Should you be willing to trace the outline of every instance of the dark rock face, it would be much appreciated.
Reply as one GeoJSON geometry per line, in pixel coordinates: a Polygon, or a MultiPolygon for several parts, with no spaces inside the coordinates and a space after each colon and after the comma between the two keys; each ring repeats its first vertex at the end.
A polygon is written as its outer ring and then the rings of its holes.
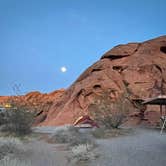
{"type": "MultiPolygon", "coordinates": [[[[64,124],[73,123],[75,118],[81,115],[88,114],[88,108],[90,104],[94,102],[95,98],[101,94],[106,91],[109,93],[111,103],[114,98],[116,100],[121,93],[127,92],[132,103],[132,98],[145,98],[152,97],[157,95],[166,93],[166,35],[158,38],[140,43],[131,43],[124,45],[119,45],[113,48],[102,56],[101,59],[87,69],[65,92],[59,99],[54,101],[54,103],[49,110],[48,114],[46,118],[41,125],[60,125],[64,124]]],[[[155,124],[159,122],[158,115],[159,115],[158,110],[152,108],[149,112],[145,110],[145,118],[147,123],[155,124]]],[[[131,112],[132,116],[135,112],[137,112],[133,117],[140,122],[141,118],[138,116],[140,113],[138,109],[133,105],[133,112],[131,112]]]]}

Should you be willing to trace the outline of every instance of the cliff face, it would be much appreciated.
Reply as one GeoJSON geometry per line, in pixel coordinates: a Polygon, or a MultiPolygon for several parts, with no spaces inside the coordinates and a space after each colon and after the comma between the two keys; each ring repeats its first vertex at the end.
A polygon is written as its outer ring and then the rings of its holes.
{"type": "Polygon", "coordinates": [[[28,110],[34,112],[36,116],[35,124],[38,124],[44,121],[47,116],[48,111],[56,99],[57,100],[63,94],[65,90],[61,89],[63,90],[59,90],[49,93],[44,93],[44,94],[37,91],[28,93],[26,95],[18,96],[0,96],[0,105],[4,105],[7,103],[13,103],[18,106],[28,107],[27,108],[28,110]]]}
{"type": "MultiPolygon", "coordinates": [[[[48,94],[42,94],[38,92],[30,93],[17,99],[18,103],[24,103],[19,101],[22,100],[32,104],[36,108],[37,112],[36,124],[41,125],[61,125],[66,124],[73,123],[75,119],[81,115],[85,115],[89,113],[89,106],[100,96],[107,91],[110,101],[115,103],[121,94],[126,93],[128,97],[130,104],[130,111],[128,115],[130,121],[134,121],[135,123],[139,123],[146,120],[146,123],[150,124],[155,125],[159,122],[159,112],[158,108],[154,107],[149,107],[144,113],[139,110],[134,102],[134,99],[143,99],[156,96],[160,94],[166,94],[166,35],[158,38],[140,43],[131,43],[123,45],[119,45],[113,48],[107,52],[102,56],[100,60],[95,63],[82,73],[78,79],[66,90],[55,91],[55,92],[48,94]]],[[[1,102],[2,97],[0,97],[1,102]]]]}
{"type": "MultiPolygon", "coordinates": [[[[117,99],[123,92],[128,93],[129,99],[133,106],[130,113],[129,117],[135,118],[141,120],[139,116],[140,114],[139,110],[134,106],[133,102],[133,98],[146,98],[155,96],[161,94],[166,94],[166,35],[158,38],[140,43],[131,43],[123,45],[119,45],[113,48],[104,54],[101,59],[87,69],[64,93],[59,99],[54,101],[53,105],[51,106],[49,110],[46,118],[41,125],[60,125],[69,123],[73,123],[74,119],[79,115],[88,113],[88,109],[89,105],[95,101],[96,97],[101,95],[103,92],[108,91],[110,98],[110,102],[117,99]]],[[[146,123],[157,124],[159,120],[159,114],[158,110],[151,108],[151,110],[145,112],[145,116],[144,118],[148,122],[146,123]]]]}

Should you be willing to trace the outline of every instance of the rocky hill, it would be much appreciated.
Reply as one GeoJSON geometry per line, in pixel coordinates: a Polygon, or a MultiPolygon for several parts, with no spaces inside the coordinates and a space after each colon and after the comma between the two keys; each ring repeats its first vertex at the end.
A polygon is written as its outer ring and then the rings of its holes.
{"type": "MultiPolygon", "coordinates": [[[[133,104],[134,99],[143,99],[155,96],[161,94],[166,94],[166,36],[162,36],[157,38],[147,41],[140,43],[130,43],[122,45],[118,45],[107,52],[102,56],[100,60],[95,63],[82,73],[78,79],[70,86],[58,100],[54,101],[54,103],[49,110],[46,118],[41,125],[60,125],[68,123],[73,123],[74,119],[81,114],[85,114],[88,113],[88,109],[90,104],[96,99],[96,97],[107,91],[110,97],[110,102],[119,97],[121,93],[127,92],[132,106],[129,116],[136,122],[140,122],[142,120],[140,116],[141,114],[139,109],[133,104]]],[[[158,109],[154,108],[149,108],[145,113],[144,119],[147,123],[156,125],[159,121],[159,113],[158,109]]]]}
{"type": "MultiPolygon", "coordinates": [[[[82,73],[78,79],[67,89],[62,91],[56,91],[52,94],[48,94],[32,93],[33,102],[38,100],[38,108],[42,108],[40,112],[39,110],[36,123],[39,125],[61,125],[66,124],[73,123],[76,118],[81,115],[89,114],[89,106],[100,96],[107,92],[110,102],[116,102],[121,95],[121,94],[126,93],[128,97],[130,104],[130,112],[128,113],[129,121],[134,121],[132,122],[139,123],[145,121],[146,123],[155,125],[159,123],[159,113],[158,108],[152,107],[148,107],[144,114],[140,110],[135,102],[138,99],[143,99],[156,96],[160,94],[166,94],[166,36],[162,36],[157,38],[140,43],[130,43],[122,45],[118,45],[107,52],[102,56],[100,60],[95,63],[82,73]],[[46,102],[50,102],[49,106],[48,108],[46,102]]],[[[31,93],[24,96],[24,100],[30,101],[31,97],[31,93]]]]}
{"type": "Polygon", "coordinates": [[[17,106],[20,106],[25,107],[30,111],[34,112],[36,117],[35,125],[36,124],[38,124],[44,120],[47,116],[47,114],[50,108],[54,102],[55,101],[63,94],[65,90],[63,89],[59,90],[57,90],[53,92],[49,93],[41,93],[37,91],[32,92],[25,94],[27,95],[9,96],[0,96],[0,105],[5,106],[5,104],[11,104],[11,103],[17,106]]]}

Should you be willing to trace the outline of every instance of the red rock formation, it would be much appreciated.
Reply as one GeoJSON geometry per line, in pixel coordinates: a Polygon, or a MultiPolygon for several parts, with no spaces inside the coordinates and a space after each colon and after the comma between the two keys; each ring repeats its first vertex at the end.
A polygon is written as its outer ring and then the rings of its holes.
{"type": "MultiPolygon", "coordinates": [[[[141,43],[131,43],[124,45],[119,45],[115,47],[103,55],[101,59],[86,70],[81,75],[65,92],[58,100],[54,101],[54,103],[49,110],[46,118],[41,125],[60,125],[68,123],[72,123],[78,116],[87,114],[89,105],[94,102],[96,97],[106,91],[109,93],[110,98],[110,102],[117,98],[122,93],[126,91],[132,104],[132,98],[143,98],[152,97],[161,94],[166,93],[166,35],[158,38],[141,43]]],[[[148,120],[146,122],[155,124],[159,121],[158,116],[158,110],[149,110],[149,114],[147,110],[144,118],[148,120]],[[154,119],[155,115],[158,118],[154,119]],[[154,118],[149,118],[152,117],[152,113],[154,118]]],[[[133,108],[131,114],[137,111],[140,116],[140,112],[133,104],[133,108]]],[[[138,121],[139,116],[135,116],[138,121]]]]}
{"type": "Polygon", "coordinates": [[[95,63],[86,70],[80,76],[66,91],[56,91],[50,94],[42,94],[38,92],[29,93],[22,98],[29,102],[36,103],[38,112],[37,113],[37,123],[41,123],[38,125],[61,125],[71,123],[73,123],[79,116],[88,114],[88,109],[91,104],[96,100],[96,98],[106,92],[108,93],[111,102],[116,102],[116,99],[123,93],[127,93],[128,98],[131,104],[131,108],[128,116],[130,120],[136,122],[140,122],[146,119],[146,123],[156,125],[159,121],[159,115],[158,108],[152,107],[148,107],[147,111],[140,111],[133,99],[139,98],[142,99],[156,96],[160,94],[166,94],[166,35],[158,38],[140,43],[131,43],[123,45],[119,45],[113,48],[102,56],[100,60],[95,63]]]}
{"type": "Polygon", "coordinates": [[[54,101],[58,99],[64,92],[66,90],[61,89],[50,93],[44,93],[44,94],[37,91],[28,93],[28,94],[20,96],[0,96],[0,105],[5,105],[7,103],[13,103],[20,106],[27,107],[28,109],[29,110],[35,112],[36,118],[35,124],[37,124],[43,121],[44,121],[47,116],[48,111],[52,105],[54,101]]]}

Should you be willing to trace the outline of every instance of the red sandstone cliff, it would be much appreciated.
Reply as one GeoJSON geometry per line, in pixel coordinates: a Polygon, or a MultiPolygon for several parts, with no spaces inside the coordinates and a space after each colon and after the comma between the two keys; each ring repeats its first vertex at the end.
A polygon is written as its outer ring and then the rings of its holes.
{"type": "MultiPolygon", "coordinates": [[[[140,110],[134,105],[133,99],[141,98],[142,99],[152,97],[161,94],[166,94],[166,36],[162,36],[142,43],[131,43],[123,45],[119,45],[113,48],[107,52],[102,56],[100,60],[95,63],[82,73],[80,76],[68,89],[60,91],[56,91],[50,94],[42,94],[38,92],[26,94],[22,99],[37,106],[36,107],[38,111],[37,113],[36,124],[43,125],[59,125],[71,123],[79,116],[82,114],[83,115],[88,113],[89,105],[94,102],[96,98],[106,92],[108,93],[110,98],[110,102],[115,101],[123,92],[128,94],[131,105],[130,113],[129,114],[130,120],[134,119],[134,121],[142,122],[140,110]]],[[[147,123],[156,125],[159,121],[159,113],[158,109],[153,107],[149,107],[145,113],[144,118],[147,123]]]]}
{"type": "MultiPolygon", "coordinates": [[[[130,97],[131,103],[133,103],[132,98],[146,98],[155,96],[161,94],[166,94],[166,35],[158,38],[140,43],[131,43],[123,45],[119,45],[113,48],[104,54],[101,59],[88,68],[64,93],[59,99],[54,101],[54,103],[49,110],[47,116],[42,125],[59,125],[69,123],[73,123],[74,119],[81,114],[84,114],[84,112],[88,112],[88,106],[94,101],[97,96],[101,94],[105,91],[109,92],[110,96],[110,103],[113,98],[118,98],[119,94],[127,91],[130,97]]],[[[148,123],[157,124],[159,120],[159,112],[153,109],[145,112],[145,119],[147,119],[148,123]]],[[[139,115],[139,111],[133,106],[133,112],[129,113],[137,117],[139,115]]]]}

